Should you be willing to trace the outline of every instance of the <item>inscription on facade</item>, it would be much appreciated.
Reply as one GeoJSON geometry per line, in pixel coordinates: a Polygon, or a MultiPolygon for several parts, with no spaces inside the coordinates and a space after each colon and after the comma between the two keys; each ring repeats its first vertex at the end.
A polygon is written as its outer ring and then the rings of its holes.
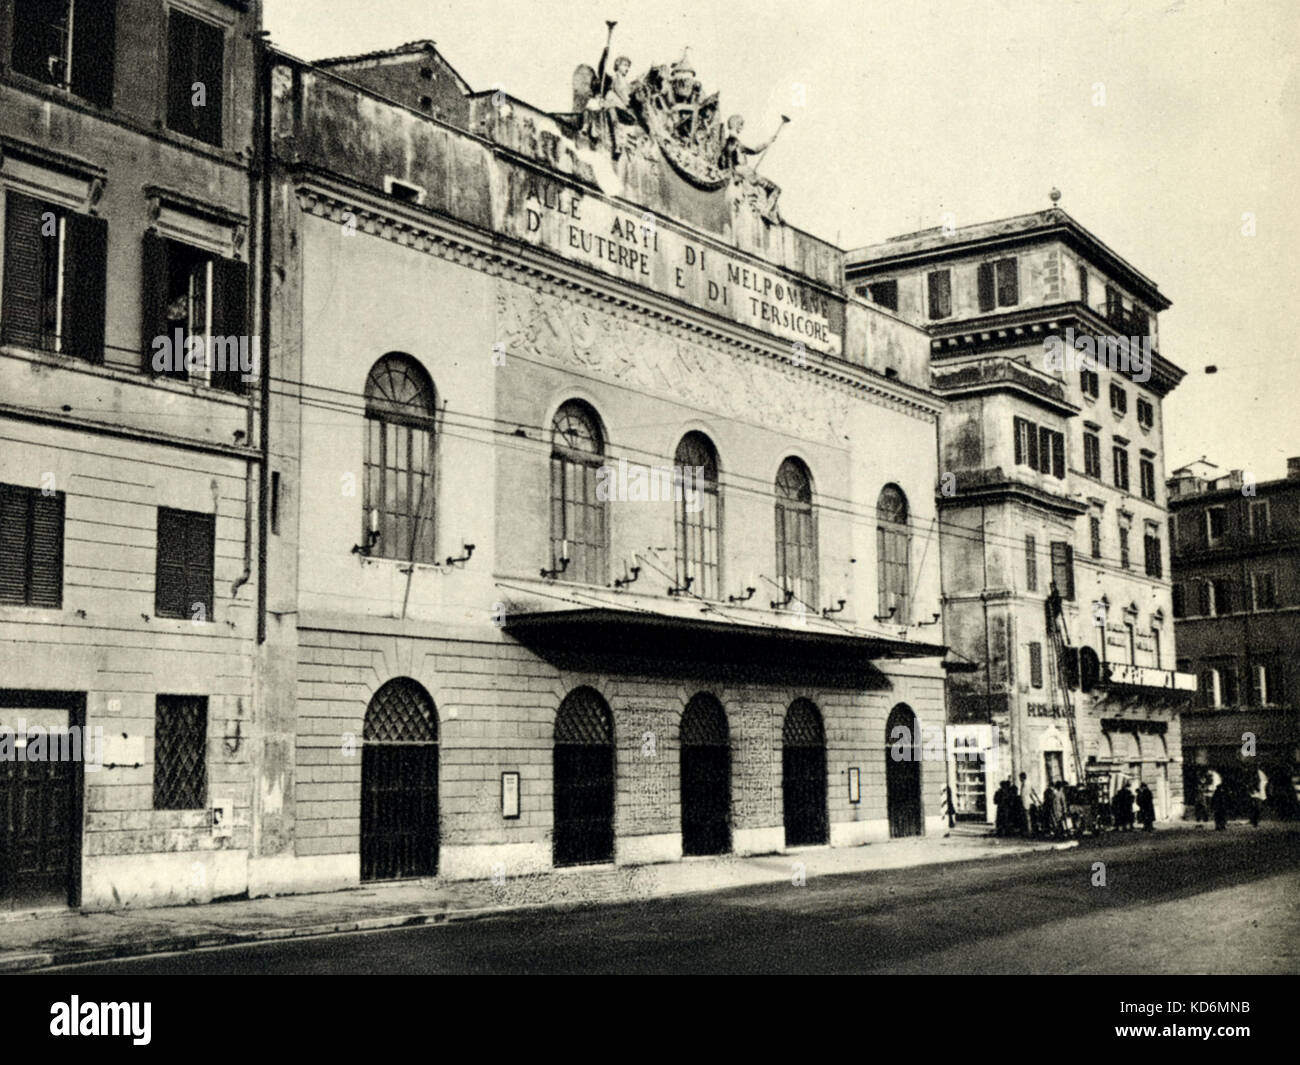
{"type": "Polygon", "coordinates": [[[645,286],[658,293],[816,351],[840,355],[844,305],[817,288],[693,239],[650,213],[639,214],[550,179],[513,167],[505,172],[509,186],[502,217],[496,221],[500,231],[610,275],[645,286]]]}

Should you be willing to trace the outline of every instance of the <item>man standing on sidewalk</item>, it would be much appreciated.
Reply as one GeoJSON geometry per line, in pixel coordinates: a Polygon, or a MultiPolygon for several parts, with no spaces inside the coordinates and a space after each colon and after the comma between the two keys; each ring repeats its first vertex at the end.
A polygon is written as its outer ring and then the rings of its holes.
{"type": "Polygon", "coordinates": [[[1034,812],[1038,797],[1036,792],[1028,781],[1026,772],[1020,772],[1020,825],[1021,833],[1027,837],[1032,835],[1034,812]]]}

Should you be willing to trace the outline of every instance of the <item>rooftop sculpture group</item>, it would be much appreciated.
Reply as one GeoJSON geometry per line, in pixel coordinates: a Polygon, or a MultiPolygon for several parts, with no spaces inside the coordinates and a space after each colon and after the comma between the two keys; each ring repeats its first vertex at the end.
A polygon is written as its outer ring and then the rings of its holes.
{"type": "Polygon", "coordinates": [[[789,120],[785,115],[773,136],[755,147],[743,142],[744,118],[732,114],[724,123],[719,120],[719,96],[716,92],[706,96],[686,53],[676,63],[655,65],[639,78],[631,79],[631,59],[619,55],[609,67],[609,58],[615,22],[609,21],[605,47],[596,70],[584,63],[574,72],[574,115],[578,123],[578,134],[594,150],[606,150],[614,161],[657,147],[679,175],[700,189],[715,190],[734,184],[765,216],[774,219],[778,187],[757,174],[757,164],[789,120]]]}

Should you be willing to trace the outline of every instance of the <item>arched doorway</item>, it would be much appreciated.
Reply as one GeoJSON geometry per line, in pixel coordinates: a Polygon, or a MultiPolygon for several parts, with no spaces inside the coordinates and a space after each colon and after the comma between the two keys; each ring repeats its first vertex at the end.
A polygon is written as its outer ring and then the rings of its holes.
{"type": "Polygon", "coordinates": [[[612,861],[614,853],[615,762],[612,717],[605,701],[594,689],[583,687],[569,693],[560,705],[555,724],[553,762],[553,791],[554,811],[553,860],[556,867],[612,861]]]}
{"type": "Polygon", "coordinates": [[[920,759],[922,748],[916,716],[906,704],[898,704],[889,715],[886,730],[886,766],[887,808],[891,838],[918,836],[923,833],[920,759]]]}
{"type": "Polygon", "coordinates": [[[433,875],[437,873],[439,840],[438,807],[438,725],[435,704],[423,686],[408,678],[397,678],[386,683],[375,693],[366,712],[363,731],[361,815],[361,880],[382,880],[433,875]]]}
{"type": "Polygon", "coordinates": [[[731,849],[731,754],[728,726],[725,711],[717,699],[706,693],[699,693],[690,700],[684,712],[681,725],[681,772],[680,793],[682,812],[682,845],[684,855],[706,855],[728,853],[731,849]]]}
{"type": "Polygon", "coordinates": [[[815,705],[807,699],[797,699],[788,708],[783,725],[782,762],[783,809],[786,847],[828,843],[827,794],[825,736],[820,714],[815,705]]]}

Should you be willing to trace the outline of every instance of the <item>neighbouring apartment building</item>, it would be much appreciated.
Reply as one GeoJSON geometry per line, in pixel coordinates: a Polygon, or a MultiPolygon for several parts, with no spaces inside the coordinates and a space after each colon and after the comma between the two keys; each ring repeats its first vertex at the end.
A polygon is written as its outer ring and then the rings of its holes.
{"type": "Polygon", "coordinates": [[[302,889],[412,876],[486,877],[588,863],[630,863],[914,835],[939,822],[945,765],[919,761],[926,730],[941,743],[944,720],[935,452],[938,402],[930,390],[928,337],[894,313],[843,293],[843,253],[781,220],[777,188],[754,172],[738,121],[725,125],[687,62],[578,69],[571,113],[551,114],[500,92],[472,92],[429,41],[386,52],[307,64],[282,56],[272,70],[270,475],[277,488],[268,547],[267,677],[261,724],[268,750],[256,786],[259,882],[302,889]]]}
{"type": "Polygon", "coordinates": [[[1204,808],[1213,789],[1224,782],[1238,811],[1251,793],[1262,790],[1282,813],[1289,812],[1300,777],[1300,732],[1296,702],[1300,687],[1300,634],[1295,623],[1300,604],[1300,458],[1289,458],[1286,478],[1258,482],[1240,469],[1225,473],[1203,459],[1174,471],[1169,480],[1169,534],[1173,549],[1173,607],[1180,669],[1198,676],[1200,698],[1197,707],[1184,715],[1182,741],[1186,771],[1186,803],[1204,808]]]}
{"type": "Polygon", "coordinates": [[[204,899],[245,891],[250,840],[250,760],[257,577],[254,514],[258,458],[247,349],[254,91],[253,52],[261,4],[193,0],[6,0],[0,14],[0,631],[0,911],[56,905],[123,906],[142,901],[204,899]],[[212,338],[229,338],[237,354],[223,359],[212,338]]]}
{"type": "Polygon", "coordinates": [[[1059,207],[991,223],[919,232],[851,252],[845,268],[850,289],[929,331],[934,390],[947,402],[940,419],[939,510],[946,643],[951,647],[947,693],[955,806],[963,818],[994,820],[993,793],[1000,780],[1024,774],[1039,795],[1048,781],[1090,782],[1105,794],[1144,780],[1155,794],[1159,817],[1179,816],[1183,793],[1178,711],[1191,696],[1195,678],[1176,672],[1165,509],[1161,403],[1184,374],[1159,352],[1157,314],[1171,305],[1156,285],[1059,207]],[[1098,351],[1101,337],[1118,338],[1098,351]]]}

